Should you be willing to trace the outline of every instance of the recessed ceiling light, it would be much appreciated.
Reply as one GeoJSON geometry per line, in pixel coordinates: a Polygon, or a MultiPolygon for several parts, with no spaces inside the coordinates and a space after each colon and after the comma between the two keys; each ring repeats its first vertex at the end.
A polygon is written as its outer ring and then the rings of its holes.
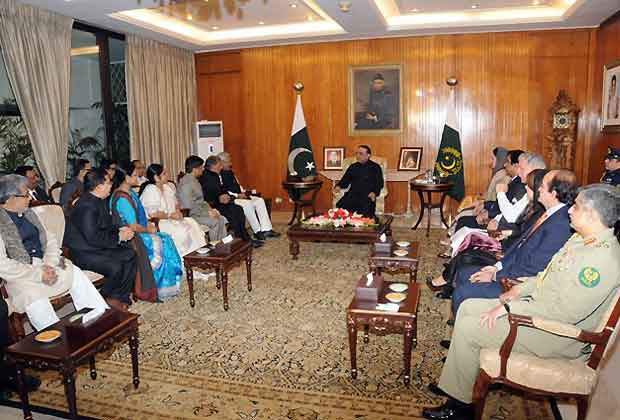
{"type": "Polygon", "coordinates": [[[217,26],[212,26],[211,29],[213,30],[217,30],[220,28],[217,26]]]}
{"type": "Polygon", "coordinates": [[[419,9],[418,8],[414,8],[410,10],[410,12],[415,13],[419,12],[419,9]]]}
{"type": "Polygon", "coordinates": [[[297,4],[295,3],[291,3],[290,6],[292,8],[297,8],[297,4]]]}
{"type": "Polygon", "coordinates": [[[313,21],[313,16],[309,15],[308,17],[307,15],[307,20],[309,21],[313,21]]]}
{"type": "Polygon", "coordinates": [[[479,4],[474,4],[470,7],[473,9],[478,9],[480,7],[479,4]]]}
{"type": "Polygon", "coordinates": [[[263,21],[259,21],[258,23],[259,25],[263,25],[266,23],[263,21]]]}
{"type": "Polygon", "coordinates": [[[541,1],[539,0],[533,0],[532,3],[533,6],[537,6],[540,5],[541,1]]]}
{"type": "Polygon", "coordinates": [[[186,20],[192,21],[193,19],[193,18],[192,14],[187,14],[186,18],[188,19],[186,20]]]}

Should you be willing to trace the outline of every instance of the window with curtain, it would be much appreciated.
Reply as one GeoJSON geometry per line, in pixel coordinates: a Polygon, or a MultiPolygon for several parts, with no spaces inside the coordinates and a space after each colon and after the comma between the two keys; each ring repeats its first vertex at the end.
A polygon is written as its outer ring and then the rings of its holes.
{"type": "Polygon", "coordinates": [[[10,84],[6,71],[4,60],[0,50],[0,173],[11,173],[18,165],[29,165],[36,166],[34,154],[10,84]]]}
{"type": "Polygon", "coordinates": [[[67,172],[68,179],[73,173],[73,167],[78,159],[88,159],[96,166],[105,155],[106,141],[100,71],[99,48],[94,34],[74,29],[72,33],[71,50],[71,81],[69,115],[70,138],[68,147],[67,172]]]}

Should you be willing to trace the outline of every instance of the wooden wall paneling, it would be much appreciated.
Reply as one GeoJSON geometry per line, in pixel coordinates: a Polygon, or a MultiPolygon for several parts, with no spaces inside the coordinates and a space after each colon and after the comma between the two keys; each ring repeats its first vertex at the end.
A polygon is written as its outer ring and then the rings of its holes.
{"type": "MultiPolygon", "coordinates": [[[[588,98],[588,62],[592,30],[572,30],[452,35],[382,39],[259,48],[242,50],[239,56],[239,79],[218,76],[217,83],[222,85],[240,84],[241,116],[236,117],[241,129],[235,153],[243,153],[247,167],[243,181],[273,197],[282,196],[286,202],[275,208],[290,208],[280,184],[286,173],[286,161],[295,101],[292,84],[298,80],[304,83],[303,102],[308,129],[314,150],[317,167],[323,168],[323,146],[345,146],[350,157],[358,144],[369,144],[375,155],[387,157],[389,168],[397,168],[400,147],[419,146],[424,148],[422,170],[433,166],[440,140],[449,92],[444,80],[454,74],[459,80],[456,95],[465,163],[466,187],[468,193],[483,192],[489,179],[488,157],[492,148],[497,145],[541,151],[546,128],[546,112],[560,89],[565,88],[581,108],[588,98]],[[402,62],[404,69],[404,103],[406,122],[403,133],[395,136],[352,137],[348,135],[347,116],[348,66],[402,62]]],[[[391,182],[386,207],[388,211],[403,212],[406,207],[406,184],[391,182]]],[[[201,105],[220,88],[208,89],[216,80],[201,81],[199,75],[199,96],[201,105]]],[[[319,207],[326,210],[331,204],[331,185],[327,181],[319,195],[319,207]]],[[[235,110],[220,110],[230,119],[235,120],[235,110]]],[[[587,132],[586,124],[580,131],[580,142],[587,132]]],[[[228,91],[222,87],[218,94],[228,91]]]]}
{"type": "Polygon", "coordinates": [[[620,50],[618,47],[618,41],[620,38],[620,12],[601,25],[597,32],[595,69],[595,73],[590,94],[594,110],[596,123],[592,127],[592,136],[591,153],[589,159],[589,165],[588,178],[590,182],[598,182],[604,170],[603,162],[608,144],[620,148],[620,132],[602,132],[600,123],[601,119],[601,109],[603,78],[603,66],[616,60],[620,60],[620,50]]]}

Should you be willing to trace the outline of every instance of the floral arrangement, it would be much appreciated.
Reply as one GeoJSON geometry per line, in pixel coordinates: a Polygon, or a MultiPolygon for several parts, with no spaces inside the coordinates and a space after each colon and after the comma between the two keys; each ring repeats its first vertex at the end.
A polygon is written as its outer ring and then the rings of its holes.
{"type": "Polygon", "coordinates": [[[322,226],[332,226],[337,228],[346,226],[361,227],[375,226],[377,225],[374,219],[365,217],[356,213],[352,213],[346,209],[338,208],[334,208],[320,215],[311,217],[301,223],[322,226]]]}

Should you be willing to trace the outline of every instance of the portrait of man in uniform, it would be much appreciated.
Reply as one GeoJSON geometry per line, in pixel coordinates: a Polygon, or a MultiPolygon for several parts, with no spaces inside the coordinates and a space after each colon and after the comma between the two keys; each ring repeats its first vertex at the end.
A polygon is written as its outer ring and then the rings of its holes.
{"type": "Polygon", "coordinates": [[[612,64],[605,66],[603,72],[602,113],[601,124],[603,129],[617,129],[620,125],[620,62],[616,62],[612,64]]]}
{"type": "Polygon", "coordinates": [[[380,66],[351,66],[349,81],[349,127],[350,135],[382,135],[401,132],[403,125],[402,98],[402,69],[400,65],[382,65],[380,66]]]}

